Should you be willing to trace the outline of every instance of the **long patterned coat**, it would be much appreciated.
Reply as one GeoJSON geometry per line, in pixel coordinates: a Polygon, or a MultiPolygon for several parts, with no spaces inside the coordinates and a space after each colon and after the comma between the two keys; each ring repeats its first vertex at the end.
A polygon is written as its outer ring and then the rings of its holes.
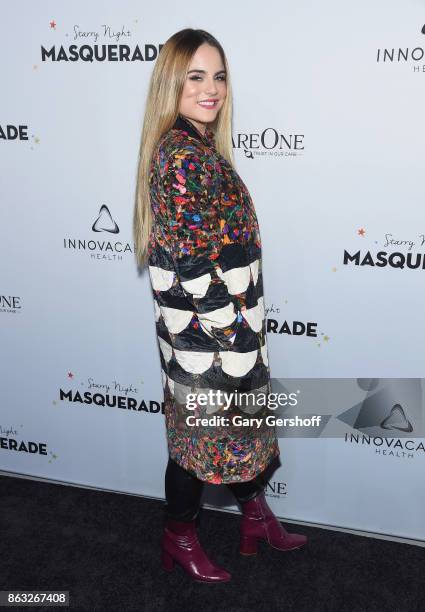
{"type": "Polygon", "coordinates": [[[204,481],[217,484],[250,480],[265,469],[279,451],[275,429],[268,425],[243,427],[186,425],[185,417],[190,414],[207,418],[216,415],[231,416],[232,408],[224,411],[215,404],[187,409],[186,401],[189,393],[206,393],[210,390],[265,393],[271,391],[266,338],[262,275],[261,244],[258,223],[253,204],[247,188],[231,164],[217,152],[212,129],[201,134],[189,120],[179,115],[173,127],[160,138],[152,159],[149,178],[153,225],[149,241],[148,260],[161,362],[167,436],[169,454],[178,464],[204,481]]]}

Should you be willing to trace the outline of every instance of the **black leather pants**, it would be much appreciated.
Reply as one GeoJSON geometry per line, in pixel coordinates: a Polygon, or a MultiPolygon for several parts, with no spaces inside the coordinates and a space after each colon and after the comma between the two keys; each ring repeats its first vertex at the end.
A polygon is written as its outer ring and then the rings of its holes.
{"type": "MultiPolygon", "coordinates": [[[[187,522],[195,519],[199,513],[201,496],[203,491],[204,483],[195,476],[188,472],[173,460],[169,457],[165,475],[165,493],[166,497],[165,514],[166,518],[171,518],[177,521],[187,522]]],[[[263,491],[265,484],[261,474],[252,480],[238,483],[228,483],[226,485],[232,492],[239,503],[243,503],[251,499],[263,491]]]]}

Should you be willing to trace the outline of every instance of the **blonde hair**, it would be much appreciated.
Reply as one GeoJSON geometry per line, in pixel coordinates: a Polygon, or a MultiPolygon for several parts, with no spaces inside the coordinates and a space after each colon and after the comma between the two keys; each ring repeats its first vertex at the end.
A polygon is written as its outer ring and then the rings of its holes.
{"type": "Polygon", "coordinates": [[[232,127],[232,94],[228,64],[222,45],[210,34],[203,30],[187,28],[176,33],[168,39],[160,51],[151,76],[145,109],[138,159],[136,194],[133,222],[133,229],[137,263],[141,266],[147,263],[149,239],[152,227],[152,215],[150,199],[149,180],[150,166],[157,145],[162,135],[172,128],[179,113],[179,104],[190,62],[200,44],[207,43],[215,47],[219,52],[226,71],[227,92],[225,100],[214,122],[207,125],[214,133],[217,150],[230,164],[234,165],[231,131],[232,127]]]}

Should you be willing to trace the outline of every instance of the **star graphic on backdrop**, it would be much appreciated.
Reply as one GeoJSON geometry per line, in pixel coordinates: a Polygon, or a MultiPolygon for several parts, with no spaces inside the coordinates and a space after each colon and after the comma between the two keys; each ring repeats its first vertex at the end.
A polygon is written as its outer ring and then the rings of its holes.
{"type": "Polygon", "coordinates": [[[50,23],[50,25],[49,23],[51,29],[55,29],[56,27],[56,23],[53,19],[50,23]]]}
{"type": "Polygon", "coordinates": [[[326,335],[323,337],[323,341],[328,342],[330,338],[330,337],[326,335]]]}
{"type": "Polygon", "coordinates": [[[336,266],[335,268],[334,266],[332,269],[333,272],[336,272],[337,270],[336,266]]]}
{"type": "Polygon", "coordinates": [[[34,64],[33,65],[33,70],[37,70],[38,69],[38,65],[34,64]]]}
{"type": "Polygon", "coordinates": [[[357,233],[359,233],[357,234],[363,237],[365,234],[365,230],[362,228],[360,229],[359,229],[357,233]]]}
{"type": "Polygon", "coordinates": [[[74,376],[75,375],[71,372],[68,372],[68,378],[73,378],[74,376]]]}

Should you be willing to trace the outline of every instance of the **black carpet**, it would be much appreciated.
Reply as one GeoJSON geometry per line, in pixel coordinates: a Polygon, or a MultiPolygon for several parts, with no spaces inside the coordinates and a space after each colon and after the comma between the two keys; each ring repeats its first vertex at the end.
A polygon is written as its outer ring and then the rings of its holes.
{"type": "MultiPolygon", "coordinates": [[[[0,476],[1,498],[1,537],[0,590],[69,590],[71,610],[122,611],[212,611],[241,612],[247,610],[266,611],[417,611],[425,609],[424,578],[424,548],[315,528],[285,524],[289,530],[306,534],[310,539],[305,547],[289,552],[280,552],[260,542],[258,556],[245,558],[238,553],[238,515],[203,509],[200,519],[199,536],[206,550],[233,575],[232,581],[224,584],[202,584],[193,582],[179,566],[171,573],[165,572],[160,565],[159,544],[162,526],[162,502],[129,495],[116,494],[4,476],[0,476]]],[[[47,610],[52,608],[21,608],[47,610]]]]}

